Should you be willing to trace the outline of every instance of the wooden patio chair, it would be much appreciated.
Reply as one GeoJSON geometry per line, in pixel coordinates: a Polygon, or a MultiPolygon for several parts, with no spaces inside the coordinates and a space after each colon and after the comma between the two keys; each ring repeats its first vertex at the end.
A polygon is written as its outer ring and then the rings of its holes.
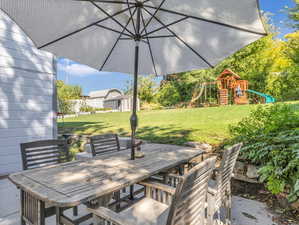
{"type": "Polygon", "coordinates": [[[97,209],[89,209],[94,215],[95,220],[101,224],[126,225],[171,225],[194,224],[205,224],[205,208],[208,185],[209,180],[215,165],[216,157],[214,157],[204,161],[193,168],[189,172],[183,176],[179,177],[179,182],[176,188],[149,180],[140,183],[146,187],[146,197],[120,213],[116,213],[104,207],[100,207],[97,209]]]}
{"type": "MultiPolygon", "coordinates": [[[[22,162],[23,166],[23,170],[34,169],[66,162],[70,161],[71,159],[66,141],[62,140],[44,140],[40,141],[25,143],[20,144],[21,150],[22,162]]],[[[22,211],[26,218],[21,218],[22,224],[25,224],[25,220],[29,220],[32,222],[42,221],[41,224],[44,224],[46,218],[52,216],[56,214],[56,207],[50,204],[46,203],[42,203],[39,207],[41,218],[37,218],[38,214],[34,213],[37,209],[33,207],[37,207],[38,203],[35,204],[34,201],[36,201],[33,196],[26,192],[22,191],[21,190],[22,211]]],[[[78,215],[78,209],[76,205],[73,209],[73,215],[76,216],[78,215]]],[[[81,221],[87,220],[85,218],[81,218],[81,219],[77,219],[81,221]]],[[[63,208],[63,211],[70,208],[63,208]]]]}
{"type": "MultiPolygon", "coordinates": [[[[90,139],[91,148],[93,157],[100,155],[111,153],[124,150],[128,149],[125,147],[121,147],[120,145],[119,138],[117,134],[106,134],[102,135],[99,135],[91,136],[90,139]]],[[[138,141],[135,145],[135,148],[139,148],[142,143],[142,141],[138,141]]]]}
{"type": "MultiPolygon", "coordinates": [[[[91,136],[90,139],[90,143],[93,157],[100,155],[116,152],[126,150],[128,149],[125,147],[121,147],[119,142],[119,138],[117,134],[102,134],[104,135],[99,135],[91,136]]],[[[116,205],[116,210],[119,211],[120,209],[121,198],[119,197],[121,196],[120,191],[114,193],[114,197],[116,205]]],[[[134,188],[133,184],[130,188],[130,199],[134,199],[134,188]]],[[[135,148],[139,149],[142,142],[143,141],[139,141],[135,144],[135,148]]],[[[125,194],[126,190],[124,187],[123,191],[125,194]]]]}
{"type": "Polygon", "coordinates": [[[221,164],[219,168],[215,169],[213,179],[211,179],[209,183],[208,194],[208,220],[210,224],[215,223],[214,217],[217,211],[218,216],[218,220],[220,220],[220,209],[223,205],[226,210],[226,214],[224,219],[226,225],[231,223],[231,209],[232,205],[231,201],[231,178],[233,174],[233,170],[240,150],[242,146],[242,143],[239,143],[224,151],[222,158],[221,164]]]}
{"type": "Polygon", "coordinates": [[[118,135],[116,134],[106,134],[102,135],[90,136],[90,143],[93,157],[100,155],[121,151],[118,135]]]}
{"type": "MultiPolygon", "coordinates": [[[[99,135],[91,136],[90,139],[90,143],[92,152],[92,156],[95,157],[99,155],[102,155],[110,153],[117,152],[123,150],[125,150],[125,148],[121,149],[118,136],[117,134],[102,134],[104,135],[99,135]]],[[[115,199],[116,209],[118,212],[120,209],[120,191],[118,191],[113,194],[113,198],[115,199]]]]}

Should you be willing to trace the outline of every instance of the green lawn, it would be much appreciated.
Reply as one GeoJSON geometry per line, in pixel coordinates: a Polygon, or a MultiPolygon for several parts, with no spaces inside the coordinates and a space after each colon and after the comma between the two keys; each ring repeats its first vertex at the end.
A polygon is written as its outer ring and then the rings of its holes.
{"type": "MultiPolygon", "coordinates": [[[[142,111],[138,113],[139,119],[138,137],[147,140],[160,143],[165,143],[182,144],[188,141],[206,142],[212,144],[220,144],[225,138],[229,137],[228,128],[229,124],[235,124],[248,114],[251,109],[256,106],[250,105],[245,105],[243,106],[230,106],[203,108],[189,109],[158,110],[156,111],[142,111]]],[[[76,118],[68,118],[59,122],[59,129],[60,133],[94,134],[112,132],[127,136],[130,135],[130,130],[129,121],[130,113],[107,113],[105,114],[99,114],[80,116],[76,118]]]]}

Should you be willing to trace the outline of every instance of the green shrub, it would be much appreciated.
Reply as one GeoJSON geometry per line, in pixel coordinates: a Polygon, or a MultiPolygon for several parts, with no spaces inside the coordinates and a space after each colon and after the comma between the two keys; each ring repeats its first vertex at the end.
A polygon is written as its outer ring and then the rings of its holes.
{"type": "Polygon", "coordinates": [[[84,105],[80,107],[80,112],[92,112],[96,110],[92,107],[87,105],[84,105]]]}
{"type": "Polygon", "coordinates": [[[94,108],[94,111],[108,111],[112,110],[112,108],[94,108]]]}
{"type": "Polygon", "coordinates": [[[144,102],[141,107],[142,110],[159,110],[163,109],[163,105],[162,107],[159,103],[148,103],[144,102]]]}
{"type": "Polygon", "coordinates": [[[180,101],[180,94],[176,88],[169,83],[167,83],[161,87],[156,97],[159,104],[166,107],[173,106],[179,103],[180,101]]]}
{"type": "Polygon", "coordinates": [[[241,151],[240,156],[241,158],[261,167],[259,171],[261,181],[265,182],[267,187],[273,194],[277,194],[286,190],[289,192],[289,201],[296,201],[299,197],[299,116],[295,105],[281,104],[273,104],[275,105],[259,106],[254,110],[249,115],[236,125],[230,127],[230,132],[233,136],[232,143],[243,142],[244,146],[241,151]]]}

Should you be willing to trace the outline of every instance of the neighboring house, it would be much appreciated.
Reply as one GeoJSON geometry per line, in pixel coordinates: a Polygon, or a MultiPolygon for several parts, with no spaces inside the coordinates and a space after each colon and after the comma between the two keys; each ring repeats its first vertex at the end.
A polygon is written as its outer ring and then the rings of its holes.
{"type": "Polygon", "coordinates": [[[104,101],[111,98],[118,97],[122,96],[123,94],[120,90],[116,89],[108,89],[104,90],[94,91],[89,93],[89,97],[86,101],[86,104],[94,108],[104,108],[104,101]]]}
{"type": "MultiPolygon", "coordinates": [[[[113,111],[124,112],[131,111],[132,107],[132,96],[123,95],[123,94],[120,90],[116,89],[109,89],[105,90],[101,90],[92,92],[90,92],[89,96],[84,96],[80,99],[74,100],[70,100],[73,104],[73,111],[76,113],[80,113],[80,110],[81,106],[90,106],[96,110],[105,109],[110,109],[113,111]]],[[[137,108],[139,111],[140,107],[139,100],[138,101],[137,108]]]]}
{"type": "MultiPolygon", "coordinates": [[[[131,111],[133,102],[132,96],[122,95],[124,96],[119,96],[112,98],[110,98],[104,101],[104,108],[110,108],[113,110],[121,112],[126,112],[131,111]]],[[[137,102],[137,110],[141,110],[140,109],[139,99],[137,102]]]]}
{"type": "Polygon", "coordinates": [[[20,170],[22,168],[21,164],[20,143],[43,139],[50,139],[56,137],[56,119],[55,111],[56,107],[55,84],[54,86],[55,77],[54,58],[52,54],[36,49],[33,42],[26,35],[4,12],[0,10],[0,176],[20,170]]]}

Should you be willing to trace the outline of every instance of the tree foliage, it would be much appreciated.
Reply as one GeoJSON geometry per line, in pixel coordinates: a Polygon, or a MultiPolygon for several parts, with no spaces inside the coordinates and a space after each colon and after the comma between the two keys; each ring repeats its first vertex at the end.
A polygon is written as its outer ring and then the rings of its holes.
{"type": "Polygon", "coordinates": [[[186,106],[196,102],[198,99],[198,95],[200,92],[202,83],[208,80],[213,82],[215,79],[213,76],[212,70],[197,70],[195,71],[191,71],[183,73],[176,74],[169,76],[167,81],[162,82],[162,84],[157,95],[159,99],[157,99],[159,103],[165,106],[184,105],[186,106]],[[172,97],[171,94],[176,94],[172,97]]]}
{"type": "Polygon", "coordinates": [[[295,4],[295,6],[291,8],[287,8],[287,11],[289,19],[292,21],[291,26],[296,29],[299,29],[299,0],[293,0],[295,4]]]}
{"type": "Polygon", "coordinates": [[[63,99],[67,100],[76,99],[80,98],[80,97],[82,94],[82,88],[80,86],[76,85],[69,85],[64,83],[63,81],[59,80],[56,82],[57,90],[57,91],[59,99],[63,99]]]}
{"type": "Polygon", "coordinates": [[[64,81],[59,80],[56,82],[57,92],[59,112],[66,114],[72,113],[73,103],[70,101],[69,100],[75,99],[79,99],[82,94],[82,89],[80,86],[76,85],[68,85],[63,82],[64,81]]]}
{"type": "MultiPolygon", "coordinates": [[[[141,101],[141,103],[150,103],[154,102],[157,88],[157,83],[155,80],[155,76],[153,75],[149,75],[151,76],[140,76],[138,79],[138,96],[141,101]]],[[[131,81],[129,81],[124,91],[126,95],[127,94],[132,95],[133,93],[133,82],[131,81]]]]}

